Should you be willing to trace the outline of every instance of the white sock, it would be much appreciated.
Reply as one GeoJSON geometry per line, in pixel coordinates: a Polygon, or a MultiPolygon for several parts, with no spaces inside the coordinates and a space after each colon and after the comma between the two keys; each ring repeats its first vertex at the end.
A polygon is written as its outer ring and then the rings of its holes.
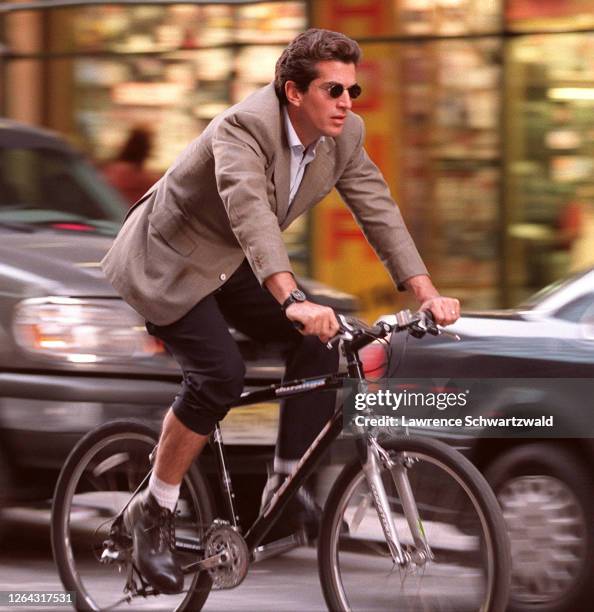
{"type": "Polygon", "coordinates": [[[291,460],[283,459],[275,455],[273,465],[273,471],[278,474],[288,475],[293,472],[298,463],[298,460],[291,460]]]}
{"type": "Polygon", "coordinates": [[[159,479],[153,471],[150,477],[148,489],[160,506],[173,512],[179,497],[180,485],[171,485],[159,479]]]}

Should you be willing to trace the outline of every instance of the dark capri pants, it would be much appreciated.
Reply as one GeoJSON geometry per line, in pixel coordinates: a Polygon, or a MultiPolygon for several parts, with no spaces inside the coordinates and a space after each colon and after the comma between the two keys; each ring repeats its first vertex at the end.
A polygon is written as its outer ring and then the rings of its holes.
{"type": "MultiPolygon", "coordinates": [[[[229,325],[255,340],[287,342],[290,348],[287,354],[285,380],[314,376],[336,371],[338,367],[338,349],[329,350],[314,336],[304,336],[297,332],[282,311],[278,303],[267,290],[260,285],[246,259],[223,286],[199,302],[182,318],[170,325],[159,326],[146,322],[149,333],[161,339],[183,370],[182,386],[172,405],[173,412],[184,425],[199,434],[209,434],[238,399],[243,390],[245,367],[238,347],[228,330],[229,325]]],[[[295,460],[301,456],[319,432],[332,413],[335,403],[335,392],[321,392],[298,398],[287,398],[281,403],[280,420],[276,456],[284,460],[295,460]]]]}

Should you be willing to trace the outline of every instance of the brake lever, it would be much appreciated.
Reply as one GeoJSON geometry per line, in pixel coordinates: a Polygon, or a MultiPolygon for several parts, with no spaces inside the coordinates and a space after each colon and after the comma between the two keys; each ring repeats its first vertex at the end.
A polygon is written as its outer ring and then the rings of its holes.
{"type": "Polygon", "coordinates": [[[418,313],[420,319],[412,325],[409,329],[410,332],[414,337],[421,338],[427,333],[436,336],[443,335],[456,341],[460,341],[461,339],[459,335],[453,332],[447,330],[435,322],[433,315],[430,311],[422,311],[418,313]]]}
{"type": "Polygon", "coordinates": [[[346,340],[348,341],[353,340],[354,337],[352,333],[353,329],[348,320],[345,316],[341,314],[337,314],[336,317],[339,323],[341,331],[335,336],[326,343],[326,346],[330,351],[334,346],[336,344],[342,340],[346,340]]]}

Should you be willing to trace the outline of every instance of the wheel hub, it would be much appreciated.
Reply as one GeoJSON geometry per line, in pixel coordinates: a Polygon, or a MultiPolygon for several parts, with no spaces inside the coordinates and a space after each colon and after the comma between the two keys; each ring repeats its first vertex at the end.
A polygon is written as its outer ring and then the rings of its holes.
{"type": "Polygon", "coordinates": [[[507,481],[497,493],[509,531],[513,559],[512,588],[512,598],[522,602],[550,602],[561,598],[570,591],[578,577],[585,559],[586,522],[580,505],[575,495],[562,481],[547,475],[517,477],[507,481]]]}

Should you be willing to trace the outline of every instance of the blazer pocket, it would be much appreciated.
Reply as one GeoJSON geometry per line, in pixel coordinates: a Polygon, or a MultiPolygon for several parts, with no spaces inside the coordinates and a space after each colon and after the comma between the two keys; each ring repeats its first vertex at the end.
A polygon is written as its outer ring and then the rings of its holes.
{"type": "Polygon", "coordinates": [[[182,256],[189,256],[195,249],[197,245],[187,220],[181,211],[162,208],[153,212],[148,219],[150,223],[169,246],[182,256]]]}

